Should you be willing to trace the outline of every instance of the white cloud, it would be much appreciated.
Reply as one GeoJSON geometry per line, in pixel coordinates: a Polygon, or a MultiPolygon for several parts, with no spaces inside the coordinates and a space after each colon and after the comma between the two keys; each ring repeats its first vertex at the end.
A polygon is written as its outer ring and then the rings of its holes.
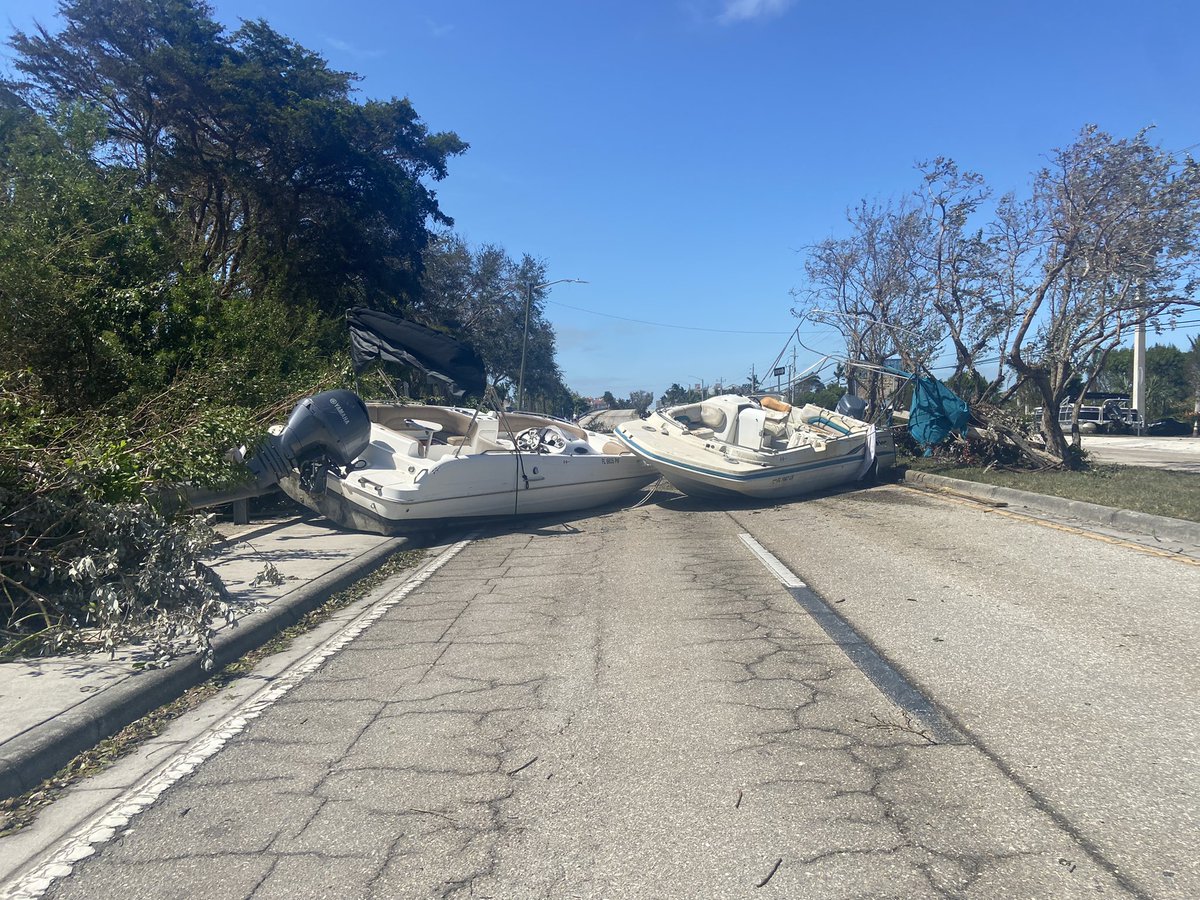
{"type": "Polygon", "coordinates": [[[327,36],[326,40],[331,47],[356,59],[372,59],[380,57],[384,55],[384,51],[380,50],[369,50],[360,48],[344,40],[335,37],[327,36]]]}
{"type": "Polygon", "coordinates": [[[729,24],[770,18],[782,15],[792,4],[795,0],[723,0],[723,9],[717,20],[723,24],[729,24]]]}
{"type": "Polygon", "coordinates": [[[440,38],[449,34],[453,31],[455,26],[452,24],[441,24],[426,16],[425,22],[431,34],[434,38],[440,38]]]}

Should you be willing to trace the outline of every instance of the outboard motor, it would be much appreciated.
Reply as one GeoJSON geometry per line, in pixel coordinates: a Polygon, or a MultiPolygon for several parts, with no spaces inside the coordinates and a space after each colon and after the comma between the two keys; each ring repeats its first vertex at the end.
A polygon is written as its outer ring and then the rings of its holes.
{"type": "Polygon", "coordinates": [[[277,434],[271,434],[245,459],[242,450],[231,450],[227,457],[233,461],[244,462],[254,477],[254,482],[219,490],[211,490],[184,484],[176,487],[184,502],[193,508],[221,505],[257,496],[271,488],[295,470],[299,471],[302,484],[313,493],[324,492],[325,477],[330,467],[347,468],[369,445],[371,424],[366,407],[357,395],[347,390],[333,390],[320,393],[301,401],[294,409],[285,427],[277,434]]]}
{"type": "Polygon", "coordinates": [[[266,488],[294,470],[316,462],[347,468],[369,445],[371,424],[366,406],[358,396],[350,391],[341,389],[322,392],[300,402],[294,409],[286,425],[279,434],[270,436],[245,463],[255,475],[257,486],[266,488]]]}
{"type": "Polygon", "coordinates": [[[864,420],[867,405],[865,400],[848,393],[843,395],[837,404],[835,410],[838,414],[859,420],[864,420]]]}

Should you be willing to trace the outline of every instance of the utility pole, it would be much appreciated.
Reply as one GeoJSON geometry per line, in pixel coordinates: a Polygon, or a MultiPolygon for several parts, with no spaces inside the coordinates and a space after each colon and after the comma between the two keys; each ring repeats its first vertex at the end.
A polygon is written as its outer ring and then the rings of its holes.
{"type": "Polygon", "coordinates": [[[1146,399],[1146,330],[1145,321],[1137,323],[1135,334],[1133,361],[1133,405],[1137,412],[1137,433],[1141,435],[1145,421],[1146,399]]]}
{"type": "Polygon", "coordinates": [[[527,285],[525,301],[523,335],[517,394],[517,410],[523,408],[524,402],[524,380],[529,329],[530,311],[532,305],[534,292],[555,284],[564,283],[573,283],[588,284],[585,280],[569,278],[550,281],[535,285],[531,284],[527,285]]]}
{"type": "Polygon", "coordinates": [[[788,402],[791,404],[795,403],[796,386],[795,382],[797,369],[797,350],[794,345],[791,365],[791,372],[789,378],[790,389],[788,402]]]}

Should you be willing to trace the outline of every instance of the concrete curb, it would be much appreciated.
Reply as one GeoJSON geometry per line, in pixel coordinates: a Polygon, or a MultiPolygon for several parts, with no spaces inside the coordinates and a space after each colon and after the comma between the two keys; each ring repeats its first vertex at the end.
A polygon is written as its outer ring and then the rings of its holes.
{"type": "Polygon", "coordinates": [[[1153,515],[1003,487],[984,484],[927,473],[908,470],[903,477],[906,483],[948,490],[976,498],[1004,502],[1010,505],[1072,518],[1125,531],[1152,536],[1157,539],[1200,546],[1200,523],[1174,518],[1153,515]]]}
{"type": "MultiPolygon", "coordinates": [[[[179,659],[166,668],[139,672],[57,716],[9,740],[0,750],[0,799],[17,796],[37,786],[81,752],[88,749],[159,706],[178,698],[185,690],[203,681],[210,673],[203,670],[199,656],[193,655],[179,659]]],[[[213,640],[216,670],[260,646],[332,596],[360,580],[409,543],[408,538],[394,538],[343,564],[272,602],[269,606],[240,620],[237,627],[224,631],[213,640]]]]}

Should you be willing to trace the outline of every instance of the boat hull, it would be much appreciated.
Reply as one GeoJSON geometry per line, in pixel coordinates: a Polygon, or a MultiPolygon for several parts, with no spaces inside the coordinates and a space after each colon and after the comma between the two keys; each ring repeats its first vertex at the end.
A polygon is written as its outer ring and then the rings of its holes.
{"type": "Polygon", "coordinates": [[[307,491],[296,473],[280,481],[281,488],[292,498],[345,528],[383,534],[398,534],[497,518],[573,512],[616,503],[659,478],[656,469],[605,437],[580,431],[577,452],[542,452],[495,448],[469,453],[451,446],[429,447],[427,433],[416,437],[374,424],[370,447],[343,478],[329,472],[322,486],[307,491]]]}
{"type": "Polygon", "coordinates": [[[605,470],[603,479],[592,479],[582,482],[536,483],[529,487],[492,488],[481,493],[427,497],[418,495],[408,499],[382,498],[331,479],[325,491],[319,494],[304,491],[295,475],[281,480],[279,485],[289,497],[340,525],[353,530],[392,535],[448,524],[462,524],[490,519],[580,511],[616,503],[661,477],[650,466],[620,466],[623,471],[605,470]]]}
{"type": "Polygon", "coordinates": [[[890,430],[878,430],[829,442],[820,449],[807,448],[791,452],[755,452],[694,436],[660,412],[643,421],[621,425],[614,433],[620,441],[655,468],[677,489],[690,495],[715,498],[741,497],[766,500],[782,500],[851,485],[892,467],[895,461],[895,447],[890,430]]]}

